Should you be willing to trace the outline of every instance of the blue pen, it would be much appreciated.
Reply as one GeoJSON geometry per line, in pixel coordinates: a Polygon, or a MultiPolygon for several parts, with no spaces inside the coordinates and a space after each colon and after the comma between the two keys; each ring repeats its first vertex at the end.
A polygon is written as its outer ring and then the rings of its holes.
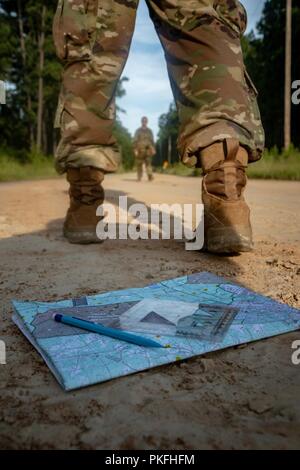
{"type": "Polygon", "coordinates": [[[146,347],[165,347],[160,344],[150,339],[139,336],[123,331],[106,327],[102,325],[75,317],[62,315],[63,314],[54,314],[53,319],[58,322],[75,327],[83,329],[127,342],[146,347]]]}

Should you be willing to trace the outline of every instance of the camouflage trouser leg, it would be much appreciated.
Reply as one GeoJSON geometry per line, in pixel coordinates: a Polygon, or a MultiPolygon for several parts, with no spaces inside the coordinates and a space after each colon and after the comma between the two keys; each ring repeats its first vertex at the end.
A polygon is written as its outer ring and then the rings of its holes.
{"type": "Polygon", "coordinates": [[[143,167],[144,161],[141,159],[137,159],[136,161],[137,175],[137,179],[140,180],[142,179],[143,173],[143,167]]]}
{"type": "Polygon", "coordinates": [[[69,167],[93,166],[107,172],[116,171],[119,161],[119,151],[112,133],[115,115],[114,95],[118,81],[126,61],[134,28],[138,0],[59,0],[58,6],[54,21],[54,39],[58,56],[65,64],[62,89],[57,113],[56,126],[61,128],[62,136],[56,155],[56,166],[58,171],[62,173],[69,167]]]}
{"type": "Polygon", "coordinates": [[[180,131],[178,146],[183,162],[192,167],[198,163],[196,156],[199,149],[206,147],[214,142],[229,138],[236,138],[248,150],[250,162],[260,158],[264,145],[264,134],[256,99],[257,92],[245,68],[241,49],[240,38],[246,27],[247,18],[245,8],[236,0],[147,0],[151,16],[164,48],[172,87],[179,113],[180,123],[180,131]]]}
{"type": "Polygon", "coordinates": [[[152,156],[149,156],[148,152],[146,151],[139,151],[138,155],[136,159],[137,177],[139,181],[142,178],[143,174],[143,165],[145,164],[146,173],[149,179],[152,178],[153,174],[152,163],[152,156]]]}
{"type": "Polygon", "coordinates": [[[151,178],[153,176],[152,163],[152,157],[147,156],[145,159],[145,163],[146,171],[148,178],[151,178]]]}
{"type": "MultiPolygon", "coordinates": [[[[178,108],[181,125],[178,145],[183,161],[192,166],[197,163],[196,155],[199,149],[226,138],[237,138],[249,151],[250,160],[254,161],[260,157],[264,144],[264,135],[256,100],[256,91],[244,67],[240,43],[240,37],[246,26],[245,10],[237,0],[147,0],[153,20],[165,50],[172,87],[178,108]]],[[[117,83],[126,61],[133,31],[138,0],[60,0],[54,22],[54,37],[58,55],[65,63],[62,89],[57,117],[57,125],[62,131],[62,138],[57,151],[57,170],[63,173],[68,166],[78,167],[91,165],[104,171],[114,171],[117,167],[119,158],[117,146],[112,134],[115,111],[114,96],[117,83]]]]}

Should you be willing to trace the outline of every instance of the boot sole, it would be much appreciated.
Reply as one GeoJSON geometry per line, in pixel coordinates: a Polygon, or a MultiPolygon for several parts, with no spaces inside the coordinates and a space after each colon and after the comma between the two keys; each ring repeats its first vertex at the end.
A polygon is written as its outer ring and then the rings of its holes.
{"type": "Polygon", "coordinates": [[[70,243],[75,244],[79,244],[86,245],[88,244],[103,243],[103,240],[99,239],[96,234],[95,231],[84,230],[80,231],[69,231],[65,229],[64,228],[63,233],[64,236],[70,243]]]}
{"type": "Polygon", "coordinates": [[[216,229],[209,229],[207,233],[206,241],[205,246],[207,250],[212,253],[225,254],[235,254],[245,252],[250,252],[253,250],[253,246],[251,229],[245,228],[244,227],[240,229],[236,228],[228,227],[223,227],[216,229]]]}

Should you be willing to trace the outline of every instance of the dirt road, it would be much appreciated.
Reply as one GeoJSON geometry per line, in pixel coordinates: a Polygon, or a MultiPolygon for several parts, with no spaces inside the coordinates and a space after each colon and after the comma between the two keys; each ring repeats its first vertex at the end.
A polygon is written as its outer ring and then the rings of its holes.
{"type": "MultiPolygon", "coordinates": [[[[0,367],[0,447],[13,449],[110,448],[126,449],[251,448],[300,448],[300,367],[291,364],[291,342],[300,338],[300,332],[270,339],[130,376],[67,394],[61,390],[41,358],[11,322],[11,299],[52,300],[147,284],[164,279],[200,271],[211,271],[300,309],[300,211],[299,207],[300,183],[294,182],[251,181],[247,194],[253,212],[256,246],[255,252],[234,257],[219,257],[196,252],[185,252],[182,243],[171,241],[109,241],[102,245],[82,247],[68,244],[61,235],[61,227],[67,204],[67,184],[61,179],[43,181],[0,184],[0,249],[1,337],[7,344],[7,365],[0,367]]],[[[130,201],[157,202],[194,202],[200,199],[200,179],[158,175],[153,183],[136,183],[133,174],[107,176],[105,184],[108,200],[116,201],[119,194],[128,195],[130,201]]]]}

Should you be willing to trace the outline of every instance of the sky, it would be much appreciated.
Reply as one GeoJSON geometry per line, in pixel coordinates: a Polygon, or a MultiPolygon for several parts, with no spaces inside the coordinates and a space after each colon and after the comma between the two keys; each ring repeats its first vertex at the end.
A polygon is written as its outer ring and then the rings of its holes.
{"type": "MultiPolygon", "coordinates": [[[[126,94],[119,102],[120,107],[126,110],[126,114],[121,113],[120,117],[124,126],[133,134],[140,125],[140,120],[143,115],[149,116],[149,128],[150,126],[157,135],[158,127],[158,120],[159,116],[167,111],[173,99],[170,87],[164,58],[162,49],[148,13],[147,7],[144,0],[140,0],[137,17],[136,25],[129,57],[122,76],[128,77],[129,81],[124,83],[126,94]]],[[[264,0],[243,0],[242,3],[246,7],[248,15],[248,31],[255,29],[255,25],[259,19],[264,5],[264,0]]]]}

